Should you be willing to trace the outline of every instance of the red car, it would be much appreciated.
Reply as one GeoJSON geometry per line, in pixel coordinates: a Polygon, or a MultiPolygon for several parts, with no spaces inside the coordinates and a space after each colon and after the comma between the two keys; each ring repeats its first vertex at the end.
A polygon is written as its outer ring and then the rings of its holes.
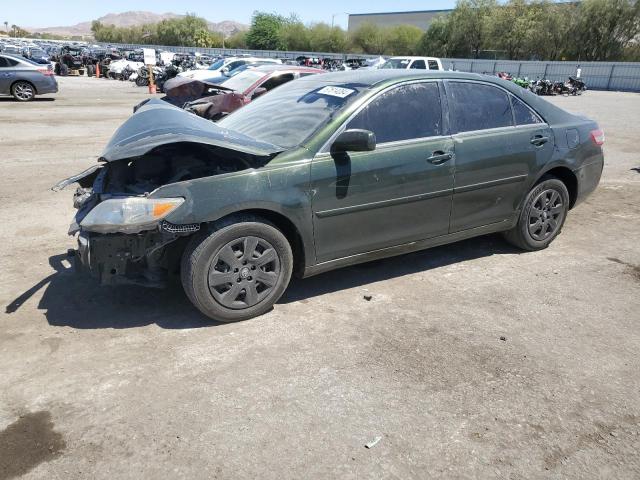
{"type": "MultiPolygon", "coordinates": [[[[228,79],[221,85],[214,85],[194,80],[203,84],[201,88],[202,94],[190,101],[184,103],[183,108],[201,117],[213,120],[217,120],[249,103],[254,99],[278,86],[300,77],[325,73],[324,70],[308,67],[284,65],[263,65],[252,69],[248,69],[228,79]]],[[[185,84],[182,88],[194,87],[185,84]]]]}

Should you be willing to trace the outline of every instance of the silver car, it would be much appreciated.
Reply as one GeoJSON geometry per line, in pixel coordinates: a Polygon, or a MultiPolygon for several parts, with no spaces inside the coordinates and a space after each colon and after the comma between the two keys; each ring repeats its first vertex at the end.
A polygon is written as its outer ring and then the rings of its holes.
{"type": "Polygon", "coordinates": [[[51,64],[38,64],[21,56],[0,54],[0,94],[11,95],[18,101],[30,101],[37,95],[58,92],[58,85],[51,64]]]}

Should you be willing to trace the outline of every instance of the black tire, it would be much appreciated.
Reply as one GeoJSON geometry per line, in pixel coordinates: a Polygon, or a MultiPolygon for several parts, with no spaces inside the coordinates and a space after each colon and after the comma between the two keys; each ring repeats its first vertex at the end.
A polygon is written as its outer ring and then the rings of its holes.
{"type": "Polygon", "coordinates": [[[36,91],[34,87],[31,83],[24,81],[16,81],[11,87],[11,93],[14,98],[18,101],[23,102],[31,101],[35,97],[36,91]]]}
{"type": "Polygon", "coordinates": [[[138,76],[135,80],[135,84],[140,87],[149,85],[148,84],[148,80],[149,79],[138,76]]]}
{"type": "Polygon", "coordinates": [[[555,177],[545,175],[532,189],[527,195],[517,223],[511,230],[504,232],[504,238],[513,245],[524,250],[533,251],[544,249],[559,235],[566,219],[570,201],[568,190],[563,182],[555,177]],[[553,199],[545,206],[545,201],[553,199]],[[537,219],[532,223],[531,219],[537,219]]]}
{"type": "Polygon", "coordinates": [[[57,61],[54,67],[54,71],[55,75],[60,75],[60,63],[58,62],[57,61]]]}
{"type": "Polygon", "coordinates": [[[203,314],[214,320],[225,323],[249,319],[266,313],[283,294],[289,283],[293,267],[293,256],[290,244],[280,230],[265,220],[251,216],[244,216],[233,219],[232,223],[222,225],[214,232],[203,232],[193,237],[183,253],[181,267],[181,278],[183,287],[188,298],[203,314]],[[232,277],[229,282],[210,285],[212,275],[223,275],[232,277]],[[228,258],[223,253],[233,251],[233,262],[226,263],[222,260],[228,258]],[[262,256],[268,253],[273,260],[261,266],[262,256]],[[261,283],[261,277],[268,275],[271,286],[261,283]],[[253,245],[248,254],[245,248],[253,238],[257,243],[253,245]],[[250,289],[255,297],[256,303],[252,303],[249,299],[250,289]],[[255,257],[262,245],[267,245],[259,256],[255,257]],[[235,269],[230,264],[234,262],[238,262],[235,269]],[[226,300],[227,306],[221,302],[226,300]]]}
{"type": "Polygon", "coordinates": [[[95,74],[95,67],[92,65],[88,65],[86,68],[86,73],[88,77],[93,77],[95,74]]]}
{"type": "Polygon", "coordinates": [[[60,67],[60,76],[68,76],[69,71],[69,67],[65,64],[61,64],[60,67]]]}

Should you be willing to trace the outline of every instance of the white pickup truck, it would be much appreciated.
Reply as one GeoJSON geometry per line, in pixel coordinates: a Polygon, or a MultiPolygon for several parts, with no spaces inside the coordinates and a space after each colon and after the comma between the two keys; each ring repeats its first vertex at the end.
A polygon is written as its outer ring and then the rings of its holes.
{"type": "Polygon", "coordinates": [[[439,58],[431,57],[405,56],[390,57],[386,62],[379,67],[382,69],[417,69],[440,70],[444,70],[441,60],[439,58]]]}

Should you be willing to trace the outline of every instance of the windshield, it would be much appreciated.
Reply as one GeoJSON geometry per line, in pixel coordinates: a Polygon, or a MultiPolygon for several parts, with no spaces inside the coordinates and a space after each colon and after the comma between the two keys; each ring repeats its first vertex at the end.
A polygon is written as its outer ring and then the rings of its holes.
{"type": "Polygon", "coordinates": [[[403,58],[394,58],[386,61],[380,68],[385,69],[406,69],[410,63],[409,59],[403,58]]]}
{"type": "Polygon", "coordinates": [[[233,76],[227,80],[224,84],[224,86],[231,89],[239,92],[243,92],[252,85],[267,74],[254,70],[246,70],[233,76]]]}
{"type": "Polygon", "coordinates": [[[224,63],[224,59],[221,59],[212,64],[208,67],[208,70],[218,70],[222,67],[224,63]]]}
{"type": "Polygon", "coordinates": [[[359,84],[330,84],[319,75],[296,80],[287,84],[285,88],[278,88],[254,101],[218,122],[220,126],[239,132],[260,141],[271,143],[287,149],[301,144],[315,132],[330,121],[362,94],[367,85],[359,84]]]}

